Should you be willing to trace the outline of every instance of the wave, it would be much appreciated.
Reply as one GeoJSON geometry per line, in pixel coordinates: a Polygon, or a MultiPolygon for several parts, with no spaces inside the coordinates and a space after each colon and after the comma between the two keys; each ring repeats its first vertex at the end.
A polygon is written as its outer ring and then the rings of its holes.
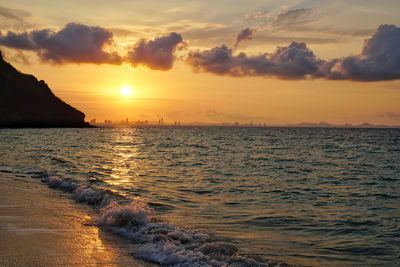
{"type": "MultiPolygon", "coordinates": [[[[135,258],[167,266],[225,266],[229,267],[250,266],[268,266],[267,264],[238,254],[238,248],[231,243],[219,241],[202,232],[191,229],[182,228],[159,220],[154,215],[153,209],[146,203],[115,195],[108,191],[98,190],[69,179],[64,179],[59,176],[50,175],[45,171],[39,168],[33,167],[17,171],[30,175],[34,178],[38,178],[50,188],[60,190],[70,194],[75,201],[95,207],[99,217],[89,225],[96,226],[112,232],[135,243],[133,255],[135,258]]],[[[1,168],[8,171],[11,169],[1,168]]]]}

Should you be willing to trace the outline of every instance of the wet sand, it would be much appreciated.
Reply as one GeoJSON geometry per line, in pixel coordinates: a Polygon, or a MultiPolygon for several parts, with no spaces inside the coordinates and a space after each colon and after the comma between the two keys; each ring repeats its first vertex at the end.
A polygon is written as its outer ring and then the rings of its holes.
{"type": "Polygon", "coordinates": [[[30,177],[17,177],[13,174],[0,172],[0,266],[128,266],[155,266],[152,264],[137,260],[131,255],[134,246],[122,238],[101,230],[97,227],[84,225],[95,213],[91,208],[84,205],[77,204],[64,193],[50,189],[38,180],[30,177]]]}

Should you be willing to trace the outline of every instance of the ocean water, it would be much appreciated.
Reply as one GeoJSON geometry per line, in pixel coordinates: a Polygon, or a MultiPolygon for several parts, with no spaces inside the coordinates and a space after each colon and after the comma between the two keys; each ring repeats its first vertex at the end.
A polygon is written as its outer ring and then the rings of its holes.
{"type": "Polygon", "coordinates": [[[99,217],[94,224],[123,236],[138,245],[132,256],[165,265],[245,265],[279,262],[297,265],[319,266],[400,265],[400,129],[281,128],[231,127],[135,127],[129,128],[61,129],[0,129],[0,171],[26,175],[26,179],[40,178],[48,186],[66,191],[66,196],[94,206],[99,210],[99,217]]]}

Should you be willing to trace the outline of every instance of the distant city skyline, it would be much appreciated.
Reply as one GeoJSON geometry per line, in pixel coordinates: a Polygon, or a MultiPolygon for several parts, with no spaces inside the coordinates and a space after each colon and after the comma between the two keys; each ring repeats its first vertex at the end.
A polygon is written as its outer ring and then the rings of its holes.
{"type": "Polygon", "coordinates": [[[181,123],[180,121],[166,121],[164,122],[163,118],[157,121],[153,120],[140,120],[132,121],[127,118],[119,120],[109,120],[99,121],[95,118],[89,121],[91,125],[104,126],[216,126],[239,127],[244,127],[242,126],[251,127],[327,127],[362,128],[378,128],[382,127],[384,128],[389,127],[400,128],[400,124],[398,125],[372,124],[368,122],[364,122],[359,124],[352,124],[348,123],[342,124],[332,124],[324,121],[316,123],[312,122],[302,122],[294,124],[268,124],[265,122],[226,122],[218,123],[196,122],[185,122],[181,123]]]}

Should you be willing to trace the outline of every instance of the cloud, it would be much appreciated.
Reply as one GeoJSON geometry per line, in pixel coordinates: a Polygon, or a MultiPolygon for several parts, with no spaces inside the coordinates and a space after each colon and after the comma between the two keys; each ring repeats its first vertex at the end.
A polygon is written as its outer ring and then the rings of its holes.
{"type": "Polygon", "coordinates": [[[309,8],[300,8],[296,9],[290,10],[279,14],[272,18],[272,25],[276,27],[285,27],[294,25],[303,24],[310,22],[314,20],[313,13],[313,9],[309,8]]]}
{"type": "Polygon", "coordinates": [[[386,112],[382,113],[377,114],[381,117],[383,117],[391,119],[400,120],[400,115],[399,113],[389,112],[386,112]]]}
{"type": "Polygon", "coordinates": [[[248,14],[246,14],[245,17],[247,20],[251,20],[266,19],[268,18],[268,12],[266,11],[257,11],[259,12],[255,12],[248,14]]]}
{"type": "Polygon", "coordinates": [[[277,48],[275,52],[271,54],[265,53],[254,56],[249,56],[244,53],[234,55],[232,50],[225,45],[202,51],[190,51],[187,58],[187,62],[196,71],[202,71],[220,75],[239,76],[258,76],[267,77],[272,76],[284,79],[302,79],[321,78],[335,80],[378,81],[400,79],[400,28],[393,25],[381,25],[376,31],[371,38],[365,41],[361,54],[357,56],[352,56],[325,61],[317,58],[311,50],[307,48],[306,44],[302,42],[293,42],[288,46],[282,46],[277,48]]]}
{"type": "Polygon", "coordinates": [[[20,50],[16,50],[12,51],[8,49],[3,49],[1,52],[1,53],[3,57],[6,61],[10,61],[15,62],[20,64],[29,65],[31,64],[29,57],[26,55],[20,50]]]}
{"type": "Polygon", "coordinates": [[[26,28],[31,27],[35,24],[31,21],[32,19],[32,14],[26,11],[18,9],[13,9],[2,7],[0,5],[0,29],[11,29],[18,30],[24,29],[26,28]]]}
{"type": "Polygon", "coordinates": [[[167,70],[172,68],[173,63],[175,59],[174,53],[178,45],[184,41],[181,35],[176,33],[170,33],[169,35],[157,38],[153,40],[147,41],[143,39],[138,42],[134,47],[132,51],[129,51],[124,60],[129,63],[135,67],[138,65],[144,65],[152,69],[159,70],[167,70]]]}
{"type": "Polygon", "coordinates": [[[18,62],[19,62],[25,65],[30,65],[31,63],[28,57],[23,53],[21,52],[23,51],[17,50],[17,53],[13,56],[12,60],[18,62]]]}
{"type": "Polygon", "coordinates": [[[104,47],[113,45],[112,32],[100,27],[93,27],[75,23],[69,23],[62,29],[56,32],[48,29],[40,30],[35,30],[28,33],[26,32],[18,34],[11,32],[0,36],[0,45],[17,49],[30,50],[34,50],[43,61],[48,61],[60,64],[71,62],[75,63],[118,64],[122,64],[122,58],[115,52],[105,52],[104,47]]]}
{"type": "Polygon", "coordinates": [[[378,28],[370,39],[365,40],[361,54],[357,56],[351,56],[340,59],[333,60],[322,65],[320,75],[327,78],[336,79],[345,79],[359,81],[378,81],[400,79],[400,29],[394,25],[381,25],[378,28]]]}
{"type": "Polygon", "coordinates": [[[315,9],[311,8],[299,8],[295,9],[287,10],[277,14],[270,13],[266,11],[260,11],[245,15],[246,20],[260,20],[265,24],[269,24],[276,28],[293,26],[297,26],[300,24],[306,24],[313,21],[317,18],[316,14],[315,9]]]}
{"type": "Polygon", "coordinates": [[[121,57],[115,52],[111,52],[111,53],[104,51],[105,46],[109,46],[113,44],[112,32],[100,27],[93,27],[75,23],[69,23],[64,28],[57,32],[46,30],[34,31],[30,33],[32,40],[36,43],[39,48],[39,56],[46,61],[48,60],[57,63],[69,62],[82,63],[91,63],[100,64],[104,63],[113,64],[121,64],[121,57]]]}
{"type": "Polygon", "coordinates": [[[248,123],[253,122],[257,124],[258,122],[262,123],[274,121],[277,119],[271,116],[254,116],[238,113],[230,113],[222,112],[212,109],[210,109],[205,111],[205,116],[209,119],[220,122],[233,122],[237,121],[243,123],[248,123]]]}
{"type": "Polygon", "coordinates": [[[136,43],[124,58],[114,51],[107,51],[114,45],[113,33],[109,30],[99,27],[94,27],[76,23],[70,23],[58,31],[54,31],[47,29],[18,33],[9,31],[5,34],[0,32],[0,45],[19,50],[35,51],[40,58],[44,61],[58,64],[73,63],[115,64],[119,65],[125,62],[130,64],[135,67],[139,65],[143,65],[156,70],[167,70],[171,69],[175,58],[174,54],[179,44],[183,43],[183,39],[181,35],[173,32],[168,35],[151,40],[142,39],[136,43]]]}
{"type": "Polygon", "coordinates": [[[237,34],[235,45],[234,43],[234,48],[236,48],[239,44],[241,42],[246,40],[250,40],[252,39],[252,35],[254,31],[255,30],[250,28],[246,28],[242,30],[237,34]]]}
{"type": "Polygon", "coordinates": [[[36,44],[32,41],[26,32],[18,34],[14,33],[15,32],[8,31],[6,35],[3,35],[0,31],[0,45],[17,49],[30,50],[36,50],[37,48],[36,44]]]}
{"type": "Polygon", "coordinates": [[[241,76],[275,76],[284,79],[299,79],[304,78],[308,75],[317,72],[320,62],[314,55],[312,51],[307,48],[305,43],[292,42],[289,46],[278,47],[276,51],[272,54],[265,53],[255,56],[247,56],[244,52],[235,56],[230,48],[223,46],[204,51],[190,52],[186,61],[197,71],[202,71],[209,72],[220,75],[241,76]]]}
{"type": "Polygon", "coordinates": [[[278,42],[281,44],[289,41],[300,41],[307,42],[307,44],[314,43],[332,43],[343,42],[352,37],[364,37],[369,36],[374,29],[366,28],[352,28],[347,27],[345,29],[327,25],[323,20],[319,20],[327,14],[325,9],[321,8],[297,8],[278,13],[266,13],[265,11],[261,11],[247,15],[246,16],[247,20],[257,31],[257,38],[253,44],[260,43],[265,44],[267,43],[272,44],[278,42]]]}
{"type": "MultiPolygon", "coordinates": [[[[246,28],[238,32],[233,50],[224,45],[205,50],[189,51],[187,55],[186,61],[194,70],[212,73],[217,75],[275,77],[282,79],[313,79],[318,78],[334,80],[349,80],[369,82],[400,79],[400,29],[394,25],[380,25],[372,36],[365,41],[361,53],[357,55],[333,59],[328,61],[320,59],[307,47],[306,43],[298,41],[292,41],[288,46],[280,46],[272,53],[261,53],[257,55],[248,55],[244,53],[235,54],[234,50],[242,41],[251,39],[254,29],[246,28]]],[[[135,66],[142,65],[155,70],[167,70],[171,69],[175,60],[175,52],[184,41],[180,34],[173,32],[168,35],[152,39],[140,39],[123,58],[115,51],[110,51],[114,44],[113,33],[109,30],[99,27],[88,26],[77,23],[69,23],[63,28],[57,31],[47,29],[18,33],[11,31],[4,33],[0,32],[0,45],[19,50],[35,51],[43,61],[60,64],[69,63],[120,64],[125,62],[135,66]]],[[[308,9],[288,11],[277,16],[275,21],[279,21],[283,24],[298,20],[309,13],[308,9]]],[[[0,16],[13,18],[17,15],[0,8],[0,16]]]]}

